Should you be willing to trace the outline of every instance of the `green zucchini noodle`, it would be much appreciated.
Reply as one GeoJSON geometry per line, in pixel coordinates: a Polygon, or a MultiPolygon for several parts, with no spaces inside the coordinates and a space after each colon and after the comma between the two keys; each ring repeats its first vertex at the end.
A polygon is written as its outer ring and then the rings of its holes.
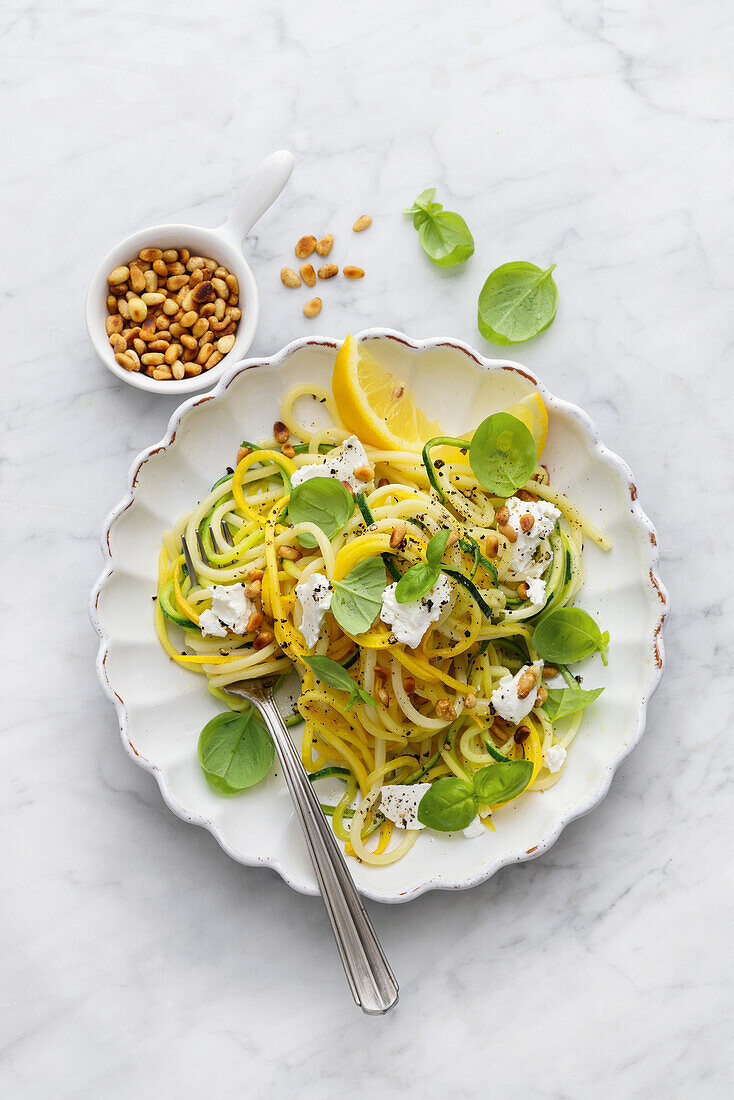
{"type": "MultiPolygon", "coordinates": [[[[540,541],[533,562],[543,563],[544,602],[539,606],[524,596],[523,574],[497,513],[506,501],[490,494],[477,482],[464,447],[437,444],[428,461],[425,454],[365,446],[371,474],[346,525],[330,538],[313,522],[290,523],[287,512],[292,474],[340,445],[351,434],[340,422],[331,392],[304,382],[286,392],[278,416],[290,434],[285,450],[272,437],[244,447],[237,462],[193,509],[181,516],[162,538],[154,622],[162,645],[172,660],[204,676],[211,694],[232,710],[245,710],[249,704],[226,691],[233,682],[297,671],[302,681],[297,706],[303,764],[316,783],[327,777],[345,784],[336,804],[323,806],[348,854],[372,865],[385,865],[405,856],[417,839],[418,829],[401,829],[379,811],[382,786],[427,783],[451,775],[464,779],[497,760],[529,760],[533,765],[531,778],[520,799],[556,784],[564,769],[549,770],[546,753],[569,748],[583,721],[582,711],[553,725],[543,705],[546,681],[537,678],[537,696],[531,710],[517,724],[500,716],[491,700],[500,680],[539,661],[531,639],[540,615],[572,603],[583,581],[583,536],[607,550],[610,542],[565,495],[550,486],[547,468],[539,465],[517,496],[520,500],[548,502],[559,511],[551,532],[540,541]],[[395,578],[425,558],[428,539],[447,527],[459,537],[445,550],[442,565],[451,593],[415,648],[401,642],[380,615],[363,634],[349,634],[327,611],[314,647],[308,647],[301,632],[302,610],[295,587],[315,574],[339,582],[358,564],[381,556],[395,578]],[[243,586],[254,610],[238,634],[232,626],[212,636],[199,626],[199,617],[212,610],[212,586],[243,586]],[[347,694],[317,679],[304,657],[316,654],[343,664],[374,702],[359,701],[347,709],[347,694]],[[308,426],[314,402],[332,422],[316,429],[308,426]]],[[[493,806],[479,806],[480,821],[493,831],[493,806]]]]}

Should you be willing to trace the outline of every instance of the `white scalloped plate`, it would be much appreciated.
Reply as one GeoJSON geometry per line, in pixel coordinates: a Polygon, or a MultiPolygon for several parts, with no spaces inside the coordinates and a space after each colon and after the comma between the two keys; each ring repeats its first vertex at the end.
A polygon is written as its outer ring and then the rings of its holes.
{"type": "MultiPolygon", "coordinates": [[[[639,506],[629,467],[602,444],[589,418],[577,407],[553,397],[529,371],[508,360],[488,360],[458,341],[443,339],[414,341],[392,331],[372,329],[360,334],[359,340],[379,342],[378,357],[415,392],[419,405],[448,432],[460,432],[538,387],[549,410],[550,425],[545,457],[554,485],[567,492],[613,539],[613,551],[605,555],[587,540],[585,550],[586,577],[578,601],[612,633],[608,668],[596,656],[580,667],[587,684],[607,689],[585,719],[559,782],[547,792],[530,794],[495,815],[497,831],[475,840],[424,832],[406,858],[384,869],[349,862],[361,893],[383,902],[406,901],[431,888],[468,888],[486,880],[501,866],[539,855],[553,843],[567,823],[596,806],[606,794],[616,767],[638,741],[645,726],[646,706],[661,677],[663,658],[661,633],[668,597],[657,575],[658,553],[653,527],[639,506]]],[[[297,890],[315,895],[316,881],[284,784],[277,773],[252,790],[229,800],[216,795],[206,784],[195,757],[199,730],[220,708],[204,688],[202,679],[169,661],[157,642],[151,609],[160,533],[205,493],[230,462],[241,437],[257,438],[270,433],[283,393],[296,382],[310,380],[328,387],[338,342],[320,337],[293,342],[270,359],[248,360],[230,369],[210,395],[186,400],[173,415],[163,440],[140,454],[132,464],[127,493],[107,519],[103,536],[106,567],[91,595],[90,615],[101,640],[97,665],[101,685],[116,707],[123,743],[135,762],[155,775],[166,803],[181,818],[208,828],[229,855],[247,865],[269,865],[297,890]]]]}

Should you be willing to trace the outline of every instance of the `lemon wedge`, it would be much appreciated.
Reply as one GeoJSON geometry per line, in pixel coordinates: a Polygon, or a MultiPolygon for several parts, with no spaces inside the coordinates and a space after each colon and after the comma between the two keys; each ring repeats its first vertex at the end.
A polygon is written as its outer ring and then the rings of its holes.
{"type": "Polygon", "coordinates": [[[364,443],[383,449],[420,452],[424,443],[433,436],[441,434],[441,429],[437,422],[429,420],[423,411],[416,406],[414,397],[404,384],[375,360],[365,348],[349,334],[339,350],[333,367],[332,390],[338,413],[345,427],[364,443]]]}
{"type": "Polygon", "coordinates": [[[533,437],[539,460],[543,451],[546,442],[548,427],[548,414],[539,392],[535,391],[517,402],[507,407],[505,411],[519,420],[527,427],[533,437]]]}

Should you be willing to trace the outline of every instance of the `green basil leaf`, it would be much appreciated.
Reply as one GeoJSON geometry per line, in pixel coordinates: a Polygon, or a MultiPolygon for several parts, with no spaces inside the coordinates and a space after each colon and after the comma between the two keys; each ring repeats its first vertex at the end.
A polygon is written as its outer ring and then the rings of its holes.
{"type": "Polygon", "coordinates": [[[441,831],[453,832],[466,828],[475,817],[477,810],[477,800],[472,785],[456,777],[444,777],[435,781],[420,801],[417,814],[418,820],[426,826],[441,831]]]}
{"type": "Polygon", "coordinates": [[[340,663],[326,656],[317,655],[312,657],[304,656],[304,660],[311,668],[317,678],[338,690],[349,692],[349,698],[345,708],[347,710],[359,700],[372,706],[377,706],[375,699],[354,680],[340,663]]]}
{"type": "Polygon", "coordinates": [[[358,634],[370,629],[381,607],[382,595],[386,586],[385,565],[380,557],[368,558],[356,566],[340,581],[332,581],[333,593],[330,610],[342,628],[350,634],[358,634]]]}
{"type": "Polygon", "coordinates": [[[528,760],[510,760],[491,764],[483,768],[474,775],[474,789],[479,802],[486,805],[505,803],[517,797],[527,787],[533,772],[533,763],[528,760]]]}
{"type": "MultiPolygon", "coordinates": [[[[345,526],[354,511],[354,497],[341,482],[329,477],[313,477],[299,484],[292,489],[288,507],[288,513],[291,523],[310,522],[320,527],[329,539],[345,526]]],[[[298,537],[300,544],[305,547],[313,547],[317,545],[316,539],[310,533],[304,533],[298,537]]]]}
{"type": "Polygon", "coordinates": [[[418,600],[434,586],[440,575],[440,570],[435,568],[424,562],[419,562],[409,568],[397,583],[395,590],[395,598],[398,603],[408,603],[418,600]]]}
{"type": "Polygon", "coordinates": [[[217,715],[202,729],[198,742],[197,755],[208,783],[221,794],[232,795],[255,785],[267,775],[273,765],[274,755],[273,742],[254,707],[243,713],[225,713],[217,715]]]}
{"type": "Polygon", "coordinates": [[[555,264],[545,270],[526,262],[512,262],[498,267],[488,277],[480,293],[478,304],[478,328],[483,337],[489,341],[502,345],[514,344],[526,341],[548,328],[555,317],[558,301],[558,291],[552,276],[555,264]]]}
{"type": "Polygon", "coordinates": [[[542,705],[549,719],[554,722],[586,708],[603,692],[604,688],[599,688],[591,690],[586,690],[566,687],[557,689],[547,689],[547,699],[542,705]]]}
{"type": "Polygon", "coordinates": [[[442,205],[433,201],[435,188],[422,192],[412,207],[403,212],[407,215],[412,216],[414,227],[418,230],[420,243],[430,260],[438,266],[449,267],[465,262],[474,252],[474,240],[463,218],[457,213],[443,210],[442,205]]]}
{"type": "Polygon", "coordinates": [[[602,655],[602,659],[606,664],[606,650],[609,643],[609,632],[602,634],[598,625],[588,613],[577,607],[563,607],[549,612],[541,618],[535,629],[532,640],[533,646],[541,657],[549,662],[567,664],[580,661],[599,649],[602,655]]]}
{"type": "Polygon", "coordinates": [[[446,529],[440,529],[428,542],[426,555],[428,564],[435,569],[439,568],[445,551],[447,542],[451,532],[446,529]]]}
{"type": "Polygon", "coordinates": [[[537,465],[537,450],[531,433],[521,421],[504,411],[488,416],[479,426],[475,432],[470,445],[469,459],[472,470],[482,486],[498,496],[508,497],[529,480],[537,465]]]}

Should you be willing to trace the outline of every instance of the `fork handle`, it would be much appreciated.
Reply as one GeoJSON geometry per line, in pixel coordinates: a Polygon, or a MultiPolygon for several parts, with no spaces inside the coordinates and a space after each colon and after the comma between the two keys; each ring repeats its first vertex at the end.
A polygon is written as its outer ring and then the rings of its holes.
{"type": "Polygon", "coordinates": [[[251,698],[259,710],[272,736],[307,844],[332,929],[355,1002],[368,1014],[383,1014],[396,1004],[398,999],[398,984],[362,903],[334,834],[321,808],[319,801],[271,695],[264,698],[251,698]]]}

